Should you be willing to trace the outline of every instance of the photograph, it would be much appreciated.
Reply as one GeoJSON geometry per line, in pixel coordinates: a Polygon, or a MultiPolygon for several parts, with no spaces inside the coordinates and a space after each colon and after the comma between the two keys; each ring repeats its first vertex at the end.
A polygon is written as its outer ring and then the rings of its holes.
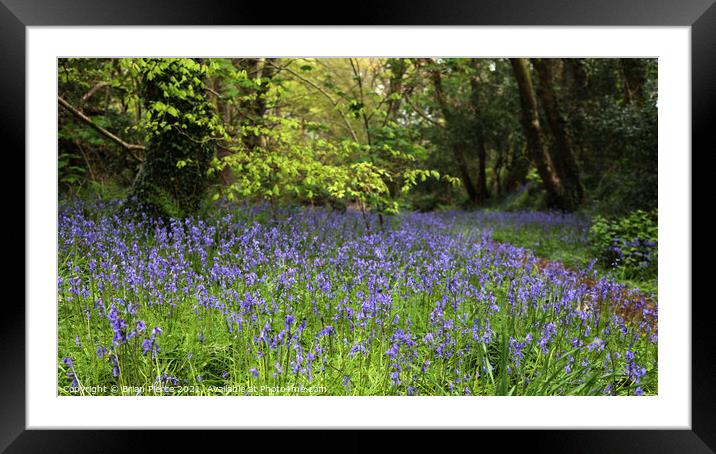
{"type": "Polygon", "coordinates": [[[632,396],[659,396],[658,281],[658,58],[450,57],[435,55],[422,57],[189,57],[57,58],[57,270],[57,396],[632,396]]]}

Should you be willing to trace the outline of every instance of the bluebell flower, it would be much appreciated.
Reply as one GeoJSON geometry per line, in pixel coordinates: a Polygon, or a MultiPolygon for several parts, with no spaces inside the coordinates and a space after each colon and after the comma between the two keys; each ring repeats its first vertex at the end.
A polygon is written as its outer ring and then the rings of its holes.
{"type": "Polygon", "coordinates": [[[392,359],[394,359],[399,352],[399,348],[397,344],[393,343],[390,347],[386,352],[387,355],[392,359]]]}
{"type": "Polygon", "coordinates": [[[152,348],[154,343],[152,339],[145,339],[142,344],[142,350],[143,354],[147,354],[152,348]]]}
{"type": "Polygon", "coordinates": [[[400,384],[399,372],[398,371],[394,371],[389,374],[389,375],[393,384],[396,385],[400,384]]]}
{"type": "Polygon", "coordinates": [[[542,336],[538,342],[540,346],[543,353],[546,354],[548,353],[547,346],[552,338],[556,333],[556,326],[554,322],[549,322],[544,326],[542,336]]]}
{"type": "Polygon", "coordinates": [[[603,351],[605,347],[604,346],[604,342],[600,339],[595,337],[592,343],[587,346],[588,351],[592,351],[596,350],[599,351],[603,351]]]}

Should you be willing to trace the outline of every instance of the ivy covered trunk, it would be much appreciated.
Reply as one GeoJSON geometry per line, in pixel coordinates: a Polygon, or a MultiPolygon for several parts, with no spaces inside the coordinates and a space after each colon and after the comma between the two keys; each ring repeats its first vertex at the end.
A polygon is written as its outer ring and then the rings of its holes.
{"type": "Polygon", "coordinates": [[[192,59],[163,58],[159,59],[143,59],[137,64],[142,79],[141,94],[146,106],[146,121],[147,135],[145,160],[133,184],[130,195],[134,197],[142,209],[152,215],[164,218],[179,218],[196,213],[209,183],[208,172],[215,152],[210,140],[216,123],[206,94],[205,81],[206,70],[200,63],[192,59]]]}

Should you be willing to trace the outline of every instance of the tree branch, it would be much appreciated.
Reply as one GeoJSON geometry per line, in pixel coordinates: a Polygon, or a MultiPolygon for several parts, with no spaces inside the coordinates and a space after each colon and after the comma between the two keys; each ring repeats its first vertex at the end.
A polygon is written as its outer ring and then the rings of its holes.
{"type": "Polygon", "coordinates": [[[91,165],[90,161],[81,144],[77,139],[74,143],[79,150],[82,155],[84,159],[90,174],[92,181],[98,181],[94,172],[91,165]]]}
{"type": "Polygon", "coordinates": [[[105,82],[100,82],[96,84],[86,93],[86,94],[82,96],[80,103],[82,105],[88,101],[94,94],[102,88],[107,86],[109,84],[105,82]]]}
{"type": "Polygon", "coordinates": [[[427,114],[423,112],[418,108],[406,97],[405,100],[409,107],[410,106],[412,110],[422,118],[426,120],[430,123],[441,128],[445,129],[446,127],[445,125],[440,123],[436,120],[432,118],[430,118],[427,114]]]}
{"type": "Polygon", "coordinates": [[[143,159],[134,152],[136,150],[143,150],[146,148],[142,145],[130,144],[121,139],[107,130],[96,124],[92,120],[79,110],[71,105],[65,100],[62,97],[58,96],[58,101],[61,106],[71,113],[77,118],[103,135],[107,138],[121,146],[131,153],[134,158],[143,163],[143,159]]]}
{"type": "Polygon", "coordinates": [[[215,96],[219,99],[224,99],[221,95],[221,94],[211,88],[207,86],[204,89],[215,96]]]}
{"type": "Polygon", "coordinates": [[[360,100],[362,106],[360,114],[363,120],[367,141],[370,147],[372,143],[369,125],[369,118],[367,117],[365,112],[366,108],[364,97],[362,78],[358,60],[354,64],[353,58],[348,58],[353,71],[356,80],[358,85],[360,100]]]}
{"type": "Polygon", "coordinates": [[[317,90],[325,97],[329,100],[334,107],[339,113],[345,125],[349,131],[352,137],[355,142],[359,142],[358,136],[352,127],[342,111],[338,107],[338,102],[327,92],[321,87],[315,83],[297,73],[286,66],[280,67],[272,63],[267,63],[279,70],[285,70],[304,83],[312,87],[317,90]]]}

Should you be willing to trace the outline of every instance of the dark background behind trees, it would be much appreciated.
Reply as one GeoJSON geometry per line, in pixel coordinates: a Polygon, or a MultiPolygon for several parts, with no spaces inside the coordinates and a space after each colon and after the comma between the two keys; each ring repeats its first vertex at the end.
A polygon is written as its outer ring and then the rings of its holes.
{"type": "Polygon", "coordinates": [[[116,197],[132,195],[161,215],[178,217],[198,211],[204,202],[223,196],[234,199],[345,207],[389,213],[401,210],[432,210],[448,207],[479,208],[585,210],[616,215],[657,206],[657,61],[653,59],[553,59],[347,58],[333,59],[238,58],[227,59],[58,59],[59,124],[58,165],[60,191],[63,196],[90,193],[116,197]]]}

